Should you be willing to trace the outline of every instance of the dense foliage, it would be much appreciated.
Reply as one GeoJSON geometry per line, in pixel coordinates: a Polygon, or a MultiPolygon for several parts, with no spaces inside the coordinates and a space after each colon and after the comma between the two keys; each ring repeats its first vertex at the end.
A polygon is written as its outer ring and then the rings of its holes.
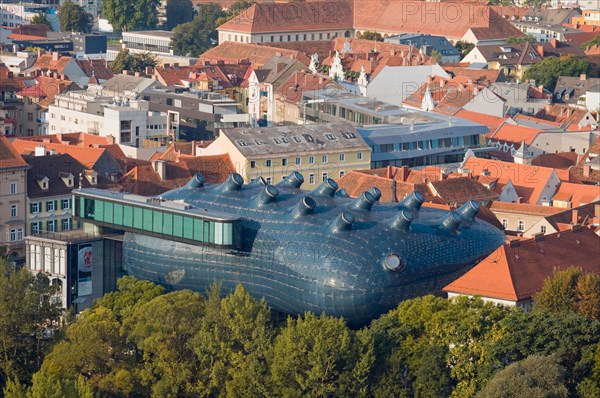
{"type": "Polygon", "coordinates": [[[593,47],[594,46],[600,46],[600,35],[596,35],[594,38],[582,44],[581,48],[585,50],[587,50],[593,47]]]}
{"type": "Polygon", "coordinates": [[[52,31],[53,29],[51,24],[44,13],[38,13],[32,17],[31,24],[41,24],[45,25],[52,31]]]}
{"type": "Polygon", "coordinates": [[[375,41],[383,42],[384,41],[383,37],[380,33],[372,31],[365,31],[358,36],[358,39],[361,39],[375,41]]]}
{"type": "Polygon", "coordinates": [[[215,21],[226,15],[222,9],[218,5],[211,3],[200,5],[198,14],[191,22],[179,25],[173,29],[174,35],[172,39],[173,50],[176,55],[187,55],[196,57],[206,51],[216,43],[218,38],[216,29],[217,25],[215,21]]]}
{"type": "Polygon", "coordinates": [[[455,45],[455,46],[461,53],[461,57],[465,57],[476,46],[472,43],[463,41],[457,41],[455,45]]]}
{"type": "Polygon", "coordinates": [[[87,33],[91,32],[93,24],[93,18],[92,14],[86,12],[85,9],[78,4],[68,1],[59,8],[58,13],[61,31],[65,31],[87,33]]]}
{"type": "MultiPolygon", "coordinates": [[[[24,371],[6,373],[4,393],[7,398],[68,397],[291,397],[479,397],[597,397],[600,387],[600,322],[569,309],[537,307],[530,313],[464,297],[453,300],[427,296],[407,301],[361,330],[350,329],[342,319],[308,313],[281,324],[275,321],[265,302],[252,299],[241,285],[224,298],[216,285],[205,296],[188,290],[166,293],[162,287],[129,276],[119,280],[119,290],[105,295],[67,327],[63,337],[54,344],[40,366],[25,362],[24,371]]],[[[37,286],[38,280],[25,272],[6,270],[12,276],[1,282],[2,294],[23,299],[23,286],[37,286]]],[[[30,320],[17,312],[20,305],[13,304],[11,310],[2,307],[2,328],[8,321],[5,313],[24,322],[30,320]]],[[[2,335],[11,336],[14,332],[5,327],[2,335]]],[[[25,345],[17,350],[31,351],[33,347],[25,345]]],[[[35,324],[40,326],[42,317],[37,315],[35,324]]],[[[567,298],[572,292],[556,292],[567,298]]],[[[12,343],[21,344],[22,335],[12,343]]]]}
{"type": "Polygon", "coordinates": [[[236,0],[224,13],[224,15],[217,19],[216,24],[217,27],[226,22],[234,18],[250,7],[253,3],[253,1],[249,2],[244,0],[236,0]]]}
{"type": "Polygon", "coordinates": [[[547,90],[554,91],[556,84],[559,76],[578,76],[581,74],[587,74],[590,70],[590,62],[585,58],[578,57],[574,55],[569,55],[558,57],[549,57],[545,58],[539,63],[526,70],[523,76],[526,79],[534,79],[537,84],[542,84],[547,90]]]}
{"type": "Polygon", "coordinates": [[[171,30],[180,24],[187,23],[193,20],[194,16],[194,12],[193,5],[191,0],[168,0],[166,7],[166,29],[171,30]]]}
{"type": "Polygon", "coordinates": [[[144,72],[147,67],[154,67],[157,63],[157,57],[149,53],[139,53],[131,54],[128,49],[122,49],[117,55],[111,65],[111,68],[115,74],[118,74],[125,70],[132,72],[144,72]]]}
{"type": "Polygon", "coordinates": [[[524,36],[514,37],[509,37],[506,41],[507,44],[511,44],[530,43],[535,43],[536,41],[535,37],[534,37],[530,35],[522,35],[524,36]]]}
{"type": "Polygon", "coordinates": [[[156,29],[158,21],[158,7],[161,0],[102,0],[102,14],[109,22],[115,31],[125,31],[148,30],[156,29]]]}

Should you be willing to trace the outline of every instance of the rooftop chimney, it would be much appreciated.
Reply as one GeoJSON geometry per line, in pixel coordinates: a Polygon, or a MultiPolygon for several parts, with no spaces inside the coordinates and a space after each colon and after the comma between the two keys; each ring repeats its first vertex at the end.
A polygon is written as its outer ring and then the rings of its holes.
{"type": "Polygon", "coordinates": [[[573,209],[572,212],[572,219],[571,223],[574,225],[578,224],[579,222],[579,216],[578,211],[577,209],[573,209]]]}
{"type": "Polygon", "coordinates": [[[162,181],[166,181],[166,161],[162,160],[154,160],[152,164],[154,170],[159,176],[161,180],[162,181]]]}
{"type": "Polygon", "coordinates": [[[58,61],[59,57],[60,59],[60,54],[57,52],[52,52],[52,60],[54,61],[58,61]]]}
{"type": "Polygon", "coordinates": [[[45,151],[45,146],[43,145],[38,145],[35,147],[35,151],[34,153],[36,157],[45,156],[46,152],[45,151]]]}
{"type": "Polygon", "coordinates": [[[537,233],[532,236],[534,241],[536,242],[540,242],[545,240],[544,235],[544,234],[540,232],[541,233],[537,233]]]}
{"type": "Polygon", "coordinates": [[[136,77],[141,77],[141,73],[138,71],[139,72],[135,72],[134,75],[136,77]]]}
{"type": "Polygon", "coordinates": [[[585,81],[587,79],[587,75],[585,74],[580,74],[580,80],[585,81]]]}
{"type": "Polygon", "coordinates": [[[544,53],[544,47],[542,45],[538,45],[537,47],[537,51],[539,55],[543,58],[545,56],[544,53]]]}
{"type": "Polygon", "coordinates": [[[509,247],[513,248],[521,246],[520,245],[520,240],[518,239],[511,239],[509,243],[509,247]]]}
{"type": "Polygon", "coordinates": [[[590,178],[591,170],[591,165],[584,164],[583,169],[583,177],[586,178],[590,178]]]}
{"type": "Polygon", "coordinates": [[[550,43],[552,46],[552,47],[556,49],[558,44],[558,41],[556,39],[552,39],[551,38],[550,43]]]}

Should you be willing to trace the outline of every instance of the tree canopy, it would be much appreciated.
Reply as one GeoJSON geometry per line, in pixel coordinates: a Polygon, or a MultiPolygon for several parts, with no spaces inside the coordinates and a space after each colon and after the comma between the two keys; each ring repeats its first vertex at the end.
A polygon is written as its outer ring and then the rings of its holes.
{"type": "Polygon", "coordinates": [[[550,91],[554,91],[555,86],[559,76],[578,76],[581,74],[588,73],[590,69],[590,63],[587,59],[571,55],[557,57],[546,57],[539,63],[526,70],[523,75],[524,79],[535,79],[536,84],[541,84],[550,91]]]}
{"type": "Polygon", "coordinates": [[[473,43],[462,41],[457,41],[455,45],[455,46],[461,53],[461,57],[465,57],[475,46],[473,43]]]}
{"type": "Polygon", "coordinates": [[[34,15],[31,21],[32,24],[41,24],[46,25],[52,32],[53,28],[50,22],[47,18],[45,14],[41,12],[35,15],[34,15]]]}
{"type": "Polygon", "coordinates": [[[157,57],[149,53],[137,53],[131,54],[128,49],[122,49],[117,55],[112,63],[111,68],[115,74],[118,74],[125,70],[133,72],[141,72],[145,71],[146,67],[154,67],[157,63],[157,57]]]}
{"type": "Polygon", "coordinates": [[[194,12],[193,5],[191,0],[168,0],[166,7],[166,29],[171,30],[180,24],[187,23],[192,21],[194,17],[194,12]]]}
{"type": "Polygon", "coordinates": [[[109,22],[115,31],[120,31],[151,30],[156,29],[158,21],[158,7],[161,0],[103,0],[102,5],[102,14],[109,22]]]}
{"type": "Polygon", "coordinates": [[[530,43],[534,43],[537,41],[536,40],[533,36],[529,35],[523,35],[525,36],[513,37],[509,37],[506,41],[507,44],[511,44],[530,43]]]}
{"type": "Polygon", "coordinates": [[[217,27],[222,24],[232,19],[240,14],[251,6],[254,2],[253,1],[237,0],[224,12],[224,15],[220,17],[216,20],[216,25],[217,27]]]}
{"type": "Polygon", "coordinates": [[[43,331],[56,313],[39,314],[39,297],[48,297],[46,276],[33,277],[28,272],[5,268],[0,278],[0,339],[9,349],[9,363],[0,356],[5,398],[70,397],[184,397],[352,397],[377,398],[400,397],[432,398],[445,397],[597,397],[600,390],[600,322],[567,305],[560,313],[537,307],[533,312],[495,305],[478,298],[459,297],[451,300],[430,296],[404,301],[396,308],[359,330],[349,328],[343,319],[307,313],[278,322],[264,301],[253,299],[241,285],[226,293],[216,284],[205,295],[187,290],[167,292],[161,287],[130,277],[120,278],[117,291],[107,294],[82,313],[52,340],[35,340],[33,330],[43,331]],[[25,333],[12,325],[30,323],[25,333]],[[26,308],[28,290],[35,293],[26,308]],[[18,297],[18,304],[5,298],[18,297]],[[21,359],[21,351],[31,353],[21,359]],[[13,371],[19,362],[21,371],[13,371]]]}
{"type": "Polygon", "coordinates": [[[600,35],[596,35],[594,38],[582,44],[581,48],[585,50],[587,50],[594,46],[600,46],[600,35]]]}
{"type": "Polygon", "coordinates": [[[173,48],[176,55],[188,55],[196,57],[214,45],[217,41],[216,20],[226,15],[217,4],[210,3],[201,5],[197,16],[191,22],[179,25],[173,29],[174,35],[172,42],[173,48]]]}
{"type": "Polygon", "coordinates": [[[92,14],[86,12],[85,9],[78,4],[68,1],[59,8],[58,13],[61,31],[66,31],[87,33],[91,32],[93,24],[93,18],[92,14]]]}
{"type": "Polygon", "coordinates": [[[357,37],[360,39],[375,41],[383,42],[384,41],[383,37],[380,33],[373,31],[366,31],[362,33],[357,37]]]}

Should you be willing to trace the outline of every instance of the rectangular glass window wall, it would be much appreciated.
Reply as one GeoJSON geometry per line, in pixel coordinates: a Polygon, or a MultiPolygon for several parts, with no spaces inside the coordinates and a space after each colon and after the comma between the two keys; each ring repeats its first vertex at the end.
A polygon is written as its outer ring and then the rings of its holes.
{"type": "Polygon", "coordinates": [[[77,215],[81,218],[111,224],[116,228],[120,226],[136,229],[142,233],[146,231],[151,233],[163,235],[167,238],[171,236],[199,242],[225,246],[237,244],[239,233],[239,222],[224,222],[201,219],[197,217],[171,213],[166,211],[88,198],[76,197],[77,209],[77,215]]]}

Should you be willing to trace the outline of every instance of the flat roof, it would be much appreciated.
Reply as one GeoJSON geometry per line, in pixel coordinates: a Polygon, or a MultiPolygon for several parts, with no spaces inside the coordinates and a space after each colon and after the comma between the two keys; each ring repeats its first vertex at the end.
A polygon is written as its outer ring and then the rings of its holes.
{"type": "Polygon", "coordinates": [[[73,190],[73,194],[76,195],[126,204],[158,210],[166,211],[187,216],[194,216],[211,221],[232,222],[242,219],[239,216],[221,212],[217,212],[195,207],[181,200],[173,201],[165,200],[153,197],[149,197],[94,188],[85,188],[73,190]]]}
{"type": "Polygon", "coordinates": [[[171,31],[157,30],[150,30],[146,31],[137,31],[123,32],[123,36],[130,35],[132,35],[142,37],[147,37],[147,36],[163,38],[172,38],[175,34],[171,31]]]}

